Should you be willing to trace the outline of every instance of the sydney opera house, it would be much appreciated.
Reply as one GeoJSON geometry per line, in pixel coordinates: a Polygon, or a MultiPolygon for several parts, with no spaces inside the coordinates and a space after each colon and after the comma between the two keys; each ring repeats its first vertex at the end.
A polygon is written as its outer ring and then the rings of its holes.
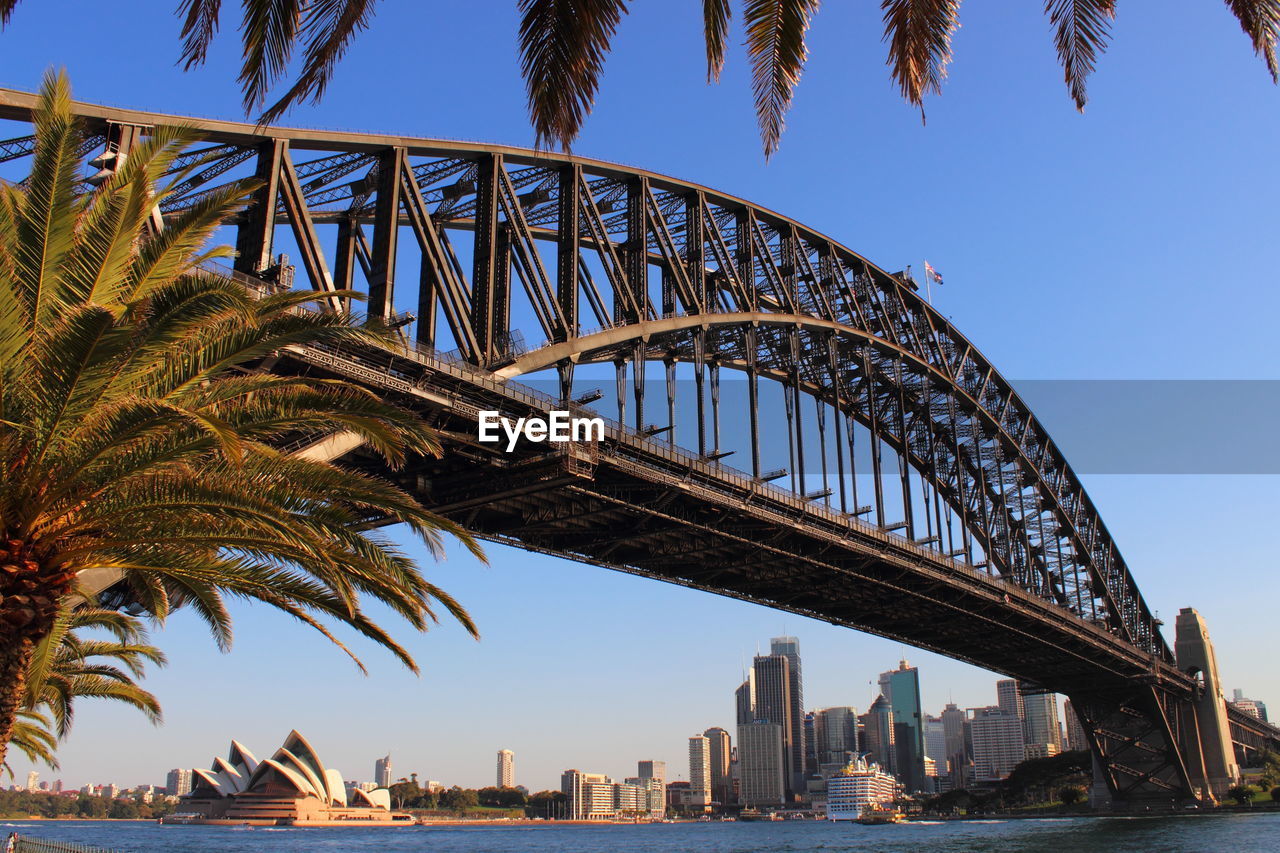
{"type": "Polygon", "coordinates": [[[384,788],[367,791],[346,788],[339,770],[325,767],[316,752],[301,734],[294,730],[271,758],[259,761],[240,743],[232,741],[227,759],[215,758],[211,769],[193,769],[193,791],[182,800],[178,814],[166,819],[165,823],[194,823],[307,826],[401,826],[414,824],[413,816],[392,811],[389,791],[384,788]]]}

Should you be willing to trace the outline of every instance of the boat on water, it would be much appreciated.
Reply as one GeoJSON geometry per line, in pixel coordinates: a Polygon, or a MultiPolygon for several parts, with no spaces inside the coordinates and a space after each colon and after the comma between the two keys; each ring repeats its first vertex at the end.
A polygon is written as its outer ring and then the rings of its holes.
{"type": "Polygon", "coordinates": [[[902,823],[906,818],[905,814],[896,808],[866,808],[856,820],[857,823],[865,825],[878,825],[902,823]]]}
{"type": "Polygon", "coordinates": [[[755,809],[748,808],[740,812],[737,819],[740,821],[779,821],[783,819],[781,816],[775,813],[763,813],[755,809]]]}

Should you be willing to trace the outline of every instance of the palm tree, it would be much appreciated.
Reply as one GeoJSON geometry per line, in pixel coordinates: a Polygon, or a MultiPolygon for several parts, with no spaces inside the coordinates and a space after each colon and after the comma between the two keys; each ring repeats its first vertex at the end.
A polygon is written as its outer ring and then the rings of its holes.
{"type": "Polygon", "coordinates": [[[138,685],[135,680],[143,677],[146,663],[164,666],[167,660],[160,649],[147,643],[148,634],[140,619],[123,612],[93,607],[64,607],[55,620],[52,628],[38,643],[28,669],[25,687],[27,710],[45,713],[55,725],[58,739],[67,737],[73,718],[73,702],[77,697],[104,698],[121,702],[141,710],[154,724],[161,722],[161,708],[155,696],[138,685]],[[111,639],[81,634],[87,630],[108,634],[111,639]]]}
{"type": "Polygon", "coordinates": [[[140,619],[122,612],[93,607],[65,607],[59,614],[51,631],[38,644],[27,673],[25,709],[19,712],[11,742],[33,762],[40,761],[55,769],[59,766],[54,754],[58,742],[68,734],[73,715],[73,700],[78,697],[105,698],[123,702],[141,710],[155,724],[161,721],[160,706],[155,696],[139,687],[133,678],[141,678],[146,661],[163,667],[166,658],[159,649],[147,644],[147,632],[140,619]],[[82,636],[77,632],[93,628],[113,636],[115,641],[82,636]]]}
{"type": "MultiPolygon", "coordinates": [[[[531,118],[539,144],[567,147],[576,139],[593,102],[612,38],[630,0],[517,0],[521,15],[520,50],[531,118]]],[[[377,0],[241,0],[243,61],[239,77],[246,113],[262,111],[272,86],[280,81],[301,47],[301,70],[284,94],[260,114],[260,123],[275,121],[299,101],[319,102],[352,39],[371,24],[377,0]]],[[[777,150],[792,95],[807,56],[805,36],[822,0],[740,0],[745,43],[752,70],[755,107],[766,158],[777,150]]],[[[906,101],[922,108],[925,95],[940,92],[951,56],[950,40],[957,26],[960,0],[880,0],[891,75],[906,101]]],[[[1079,110],[1087,103],[1086,82],[1107,43],[1118,0],[1043,0],[1067,87],[1079,110]]],[[[1280,0],[1224,0],[1274,78],[1280,81],[1277,43],[1280,39],[1280,0]]],[[[218,29],[221,0],[180,0],[178,13],[183,22],[182,58],[187,69],[203,63],[218,29]]],[[[701,0],[709,81],[717,81],[724,64],[732,11],[731,0],[701,0]]],[[[0,26],[7,22],[19,0],[0,0],[0,26]]]]}
{"type": "Polygon", "coordinates": [[[478,555],[474,542],[454,526],[427,513],[409,494],[384,480],[275,448],[284,436],[352,431],[394,468],[413,454],[437,454],[439,445],[418,417],[349,382],[273,375],[248,368],[254,360],[291,345],[381,342],[386,337],[335,311],[307,310],[315,294],[291,292],[259,296],[236,283],[201,270],[201,263],[223,251],[200,252],[220,222],[240,208],[255,184],[243,181],[214,191],[151,237],[143,237],[151,212],[164,195],[154,187],[193,135],[184,129],[157,128],[96,192],[77,193],[80,139],[64,75],[48,76],[34,121],[37,143],[30,176],[21,186],[0,186],[0,634],[0,763],[24,703],[26,672],[82,572],[97,569],[120,574],[134,600],[160,621],[181,602],[203,617],[220,647],[229,647],[233,633],[223,597],[263,601],[312,626],[352,655],[325,624],[327,616],[384,646],[416,673],[413,657],[360,608],[367,596],[382,602],[421,631],[435,620],[438,603],[474,635],[476,628],[460,604],[432,584],[372,521],[403,523],[436,554],[444,531],[458,536],[478,555]]]}

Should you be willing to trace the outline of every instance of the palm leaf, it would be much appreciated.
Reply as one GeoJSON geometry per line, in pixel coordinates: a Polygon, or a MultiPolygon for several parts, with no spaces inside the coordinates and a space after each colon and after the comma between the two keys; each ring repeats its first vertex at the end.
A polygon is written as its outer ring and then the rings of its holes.
{"type": "Polygon", "coordinates": [[[221,0],[181,0],[178,13],[183,19],[183,25],[180,36],[183,40],[182,58],[184,62],[184,71],[205,62],[208,49],[217,31],[221,0]]]}
{"type": "Polygon", "coordinates": [[[1256,53],[1264,59],[1274,82],[1280,82],[1280,64],[1277,59],[1277,44],[1280,39],[1280,0],[1226,0],[1227,5],[1238,20],[1243,30],[1249,37],[1256,53]]]}
{"type": "Polygon", "coordinates": [[[519,0],[521,22],[519,36],[522,72],[525,79],[529,109],[539,148],[555,143],[566,151],[577,136],[592,106],[610,43],[622,15],[627,11],[626,0],[519,0]]]}
{"type": "Polygon", "coordinates": [[[819,6],[818,0],[746,0],[743,13],[747,50],[752,67],[754,102],[765,155],[768,159],[777,150],[794,89],[799,80],[807,54],[805,36],[811,20],[819,6]]]}
{"type": "Polygon", "coordinates": [[[242,0],[243,16],[241,30],[242,36],[243,60],[238,80],[242,87],[245,112],[252,112],[262,104],[272,83],[280,77],[288,65],[294,50],[306,0],[242,0]]]}
{"type": "Polygon", "coordinates": [[[881,0],[885,27],[885,40],[889,42],[889,63],[892,78],[897,82],[904,98],[913,105],[920,107],[923,120],[923,99],[926,94],[940,92],[951,57],[950,40],[958,22],[959,0],[881,0]]]}
{"type": "Polygon", "coordinates": [[[725,48],[731,14],[730,0],[703,0],[704,34],[706,45],[706,53],[708,82],[718,82],[725,62],[725,48]]]}
{"type": "Polygon", "coordinates": [[[1087,101],[1086,83],[1089,75],[1094,71],[1097,58],[1106,47],[1111,23],[1115,16],[1115,0],[1046,0],[1045,10],[1054,29],[1055,48],[1064,70],[1065,81],[1078,110],[1083,111],[1087,101]]]}

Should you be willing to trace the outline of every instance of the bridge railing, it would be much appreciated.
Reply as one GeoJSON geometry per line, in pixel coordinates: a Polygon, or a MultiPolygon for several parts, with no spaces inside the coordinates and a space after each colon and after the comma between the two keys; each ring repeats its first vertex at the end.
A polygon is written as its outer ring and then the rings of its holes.
{"type": "Polygon", "coordinates": [[[117,851],[99,847],[69,842],[24,836],[14,833],[14,853],[117,853],[117,851]]]}

